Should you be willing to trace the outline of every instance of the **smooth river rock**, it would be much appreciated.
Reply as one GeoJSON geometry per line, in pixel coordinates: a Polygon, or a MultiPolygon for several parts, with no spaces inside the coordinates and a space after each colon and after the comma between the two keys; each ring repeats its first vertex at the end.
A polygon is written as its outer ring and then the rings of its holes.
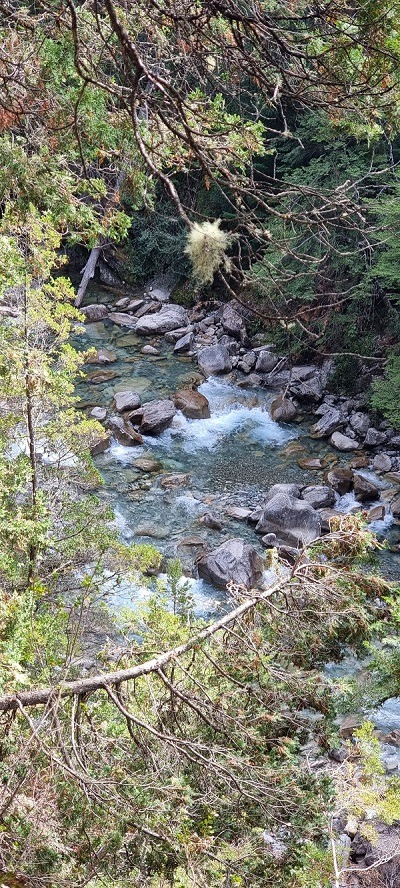
{"type": "Polygon", "coordinates": [[[201,370],[206,376],[229,372],[232,368],[232,360],[226,347],[218,344],[215,345],[208,346],[200,350],[198,354],[198,363],[201,370]]]}
{"type": "Polygon", "coordinates": [[[210,412],[209,403],[206,397],[202,394],[200,392],[188,389],[182,389],[174,394],[173,399],[176,408],[182,412],[187,418],[199,419],[210,418],[210,412]]]}
{"type": "Polygon", "coordinates": [[[156,434],[168,427],[171,423],[176,412],[176,408],[171,400],[166,399],[164,400],[156,400],[148,402],[143,405],[143,415],[140,427],[140,432],[144,434],[156,434]]]}
{"type": "Polygon", "coordinates": [[[336,467],[327,472],[326,479],[329,485],[338,493],[342,495],[350,491],[353,481],[353,473],[351,469],[343,467],[336,467]]]}
{"type": "Polygon", "coordinates": [[[137,324],[137,319],[131,315],[126,313],[120,312],[111,312],[108,316],[109,320],[117,325],[135,329],[137,324]]]}
{"type": "Polygon", "coordinates": [[[224,590],[230,581],[247,588],[258,586],[262,578],[263,572],[263,561],[256,549],[241,539],[234,538],[227,541],[217,548],[201,558],[197,563],[199,576],[224,590]]]}
{"type": "Polygon", "coordinates": [[[121,416],[113,416],[108,419],[107,425],[113,435],[119,442],[125,446],[136,446],[142,444],[143,440],[140,434],[134,430],[130,423],[125,421],[121,416]]]}
{"type": "Polygon", "coordinates": [[[264,507],[259,521],[256,527],[256,532],[262,535],[275,533],[279,543],[288,544],[289,546],[300,547],[308,544],[319,537],[321,533],[321,520],[317,511],[307,502],[285,493],[277,493],[264,507]]]}
{"type": "Polygon", "coordinates": [[[141,398],[136,392],[128,390],[129,391],[122,391],[115,393],[114,397],[114,401],[116,409],[119,412],[130,410],[134,410],[140,407],[141,403],[141,398]]]}
{"type": "Polygon", "coordinates": [[[188,324],[188,315],[186,309],[178,305],[169,304],[164,306],[154,314],[145,315],[139,319],[136,325],[136,332],[140,335],[161,335],[184,326],[188,324]]]}
{"type": "Polygon", "coordinates": [[[281,394],[272,401],[270,408],[270,414],[272,419],[277,422],[289,422],[293,421],[297,414],[297,409],[292,399],[281,394]]]}
{"type": "Polygon", "coordinates": [[[378,486],[368,479],[358,474],[354,474],[353,484],[355,497],[360,502],[370,501],[379,498],[379,490],[378,486]]]}
{"type": "Polygon", "coordinates": [[[318,509],[331,508],[335,503],[335,492],[331,487],[322,485],[311,485],[302,490],[302,498],[310,504],[313,508],[318,509]]]}
{"type": "Polygon", "coordinates": [[[337,449],[343,452],[347,452],[359,449],[360,446],[356,440],[352,439],[345,435],[340,432],[336,431],[330,438],[330,443],[337,449]]]}
{"type": "Polygon", "coordinates": [[[107,306],[99,303],[100,304],[91,304],[84,307],[81,310],[85,317],[85,322],[93,322],[105,319],[109,314],[107,306]]]}

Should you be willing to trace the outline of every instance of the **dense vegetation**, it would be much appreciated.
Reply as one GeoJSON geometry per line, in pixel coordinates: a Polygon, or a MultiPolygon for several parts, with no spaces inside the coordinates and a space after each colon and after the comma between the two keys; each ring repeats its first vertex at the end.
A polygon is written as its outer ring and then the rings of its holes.
{"type": "MultiPolygon", "coordinates": [[[[280,0],[164,3],[157,0],[30,3],[0,0],[0,583],[1,784],[0,882],[8,886],[128,886],[325,888],[333,883],[332,855],[327,842],[327,814],[334,806],[334,788],[327,778],[299,768],[299,750],[308,738],[298,712],[310,706],[323,716],[316,736],[323,752],[334,744],[334,700],[317,669],[345,643],[359,645],[395,632],[400,614],[391,588],[362,567],[375,543],[355,518],[314,547],[291,574],[282,570],[273,591],[258,597],[231,588],[232,612],[208,629],[194,618],[177,562],[168,565],[168,588],[159,588],[144,610],[113,618],[103,606],[104,584],[155,572],[162,556],[151,546],[122,545],[96,492],[102,482],[91,458],[105,433],[101,425],[77,411],[73,385],[85,356],[72,349],[70,336],[80,322],[79,303],[98,259],[106,260],[126,281],[143,282],[156,270],[175,274],[182,299],[234,296],[255,311],[255,322],[296,358],[335,355],[335,386],[346,392],[365,360],[375,374],[365,399],[395,427],[400,427],[399,298],[400,6],[397,0],[327,3],[280,0]],[[95,678],[83,680],[79,666],[93,622],[125,642],[116,665],[112,646],[103,649],[95,678]],[[77,298],[68,270],[89,259],[77,298]],[[378,620],[376,600],[385,603],[378,620]]],[[[363,793],[356,786],[351,802],[360,811],[374,804],[387,823],[400,819],[397,783],[382,781],[368,727],[359,732],[363,793]]],[[[396,641],[391,657],[376,664],[379,677],[394,695],[400,691],[396,641]]]]}

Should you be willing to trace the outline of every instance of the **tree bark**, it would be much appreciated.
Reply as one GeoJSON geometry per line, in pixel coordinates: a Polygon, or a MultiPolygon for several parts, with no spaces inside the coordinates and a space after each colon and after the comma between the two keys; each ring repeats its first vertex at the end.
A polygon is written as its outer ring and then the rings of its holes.
{"type": "MultiPolygon", "coordinates": [[[[96,266],[102,250],[106,242],[104,239],[100,239],[98,243],[92,248],[87,262],[83,269],[81,281],[77,293],[75,301],[75,307],[80,308],[87,289],[90,280],[94,277],[96,266]]],[[[103,218],[112,203],[115,203],[118,193],[124,181],[126,174],[125,170],[121,170],[118,175],[115,186],[108,200],[104,209],[103,218]]]]}

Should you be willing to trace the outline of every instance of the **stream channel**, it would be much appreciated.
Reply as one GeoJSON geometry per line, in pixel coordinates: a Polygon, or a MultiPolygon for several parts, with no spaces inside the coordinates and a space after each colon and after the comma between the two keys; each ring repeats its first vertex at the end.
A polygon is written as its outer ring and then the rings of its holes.
{"type": "MultiPolygon", "coordinates": [[[[115,525],[124,541],[154,544],[166,557],[179,557],[190,583],[197,616],[214,617],[226,604],[226,594],[196,577],[195,559],[207,548],[215,548],[228,538],[241,537],[264,552],[251,524],[228,517],[227,510],[234,506],[254,509],[263,503],[265,493],[272,484],[294,482],[302,485],[323,483],[321,473],[300,468],[297,459],[318,456],[329,463],[338,459],[327,442],[313,440],[308,433],[311,420],[296,424],[277,424],[269,416],[269,406],[276,393],[263,389],[243,388],[229,377],[213,377],[203,380],[194,359],[174,355],[173,347],[162,340],[159,356],[142,354],[142,346],[154,343],[108,321],[85,324],[84,332],[72,342],[78,349],[107,348],[116,354],[117,360],[103,369],[116,375],[98,384],[88,378],[99,365],[85,365],[85,376],[76,386],[81,408],[87,410],[99,405],[112,412],[113,395],[118,391],[133,390],[141,396],[142,402],[170,396],[179,389],[196,385],[209,401],[211,417],[207,419],[187,419],[180,412],[175,416],[171,427],[160,434],[144,437],[142,446],[123,446],[113,439],[110,449],[93,459],[105,483],[97,495],[108,502],[115,514],[115,525]],[[222,524],[220,531],[201,523],[201,516],[211,512],[222,524]],[[157,461],[153,472],[143,472],[134,461],[144,457],[157,461]]],[[[379,555],[382,573],[390,580],[400,580],[400,555],[396,552],[400,539],[400,528],[390,517],[371,526],[378,536],[388,538],[391,546],[379,555]]],[[[112,608],[131,607],[149,595],[148,587],[126,582],[112,591],[109,602],[112,608]]],[[[395,698],[376,711],[374,723],[400,727],[400,698],[395,698]]],[[[362,664],[351,656],[338,664],[328,664],[324,673],[333,680],[344,675],[358,674],[362,664]]],[[[357,505],[352,493],[337,499],[336,508],[347,513],[357,505]]],[[[89,301],[109,301],[109,292],[93,288],[89,301]]],[[[383,483],[374,473],[373,480],[383,483]]],[[[340,454],[341,465],[347,459],[340,454]]]]}

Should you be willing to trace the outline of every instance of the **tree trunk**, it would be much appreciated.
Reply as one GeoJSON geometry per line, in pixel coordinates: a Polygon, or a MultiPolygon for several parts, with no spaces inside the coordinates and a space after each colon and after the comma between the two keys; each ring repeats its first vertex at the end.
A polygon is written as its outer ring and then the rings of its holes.
{"type": "MultiPolygon", "coordinates": [[[[100,239],[98,243],[92,248],[87,262],[83,269],[81,281],[77,293],[75,301],[75,306],[79,308],[81,305],[86,292],[87,287],[90,281],[94,276],[97,264],[103,247],[106,243],[104,239],[100,239]]],[[[115,202],[126,175],[125,170],[121,170],[118,175],[115,186],[105,206],[103,216],[104,217],[110,206],[115,202]]]]}

